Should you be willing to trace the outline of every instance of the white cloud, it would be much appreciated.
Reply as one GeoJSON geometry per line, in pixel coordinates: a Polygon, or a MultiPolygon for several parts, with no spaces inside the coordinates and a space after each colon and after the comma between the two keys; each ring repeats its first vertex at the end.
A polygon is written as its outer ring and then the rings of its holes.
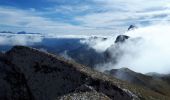
{"type": "Polygon", "coordinates": [[[129,11],[134,12],[139,11],[143,11],[151,9],[153,10],[154,9],[166,8],[169,7],[170,2],[168,1],[170,0],[93,0],[97,3],[103,4],[105,7],[114,8],[115,8],[115,6],[119,8],[120,9],[124,10],[125,11],[129,11]]]}
{"type": "Polygon", "coordinates": [[[99,35],[98,37],[94,38],[96,37],[92,37],[81,40],[80,43],[85,44],[87,44],[89,47],[95,49],[93,50],[97,50],[95,51],[101,53],[103,52],[107,50],[105,49],[107,49],[113,44],[116,37],[117,36],[112,36],[108,37],[110,36],[105,37],[101,36],[101,38],[99,35]]]}
{"type": "MultiPolygon", "coordinates": [[[[0,23],[3,27],[4,29],[13,29],[17,31],[22,29],[28,31],[48,33],[52,33],[57,35],[68,34],[80,35],[81,34],[87,35],[104,34],[109,34],[122,33],[126,31],[127,27],[131,24],[143,25],[143,23],[147,22],[149,22],[145,24],[153,24],[163,22],[170,20],[169,16],[170,12],[170,0],[135,0],[92,0],[93,3],[82,3],[78,5],[65,5],[63,4],[67,1],[63,0],[65,1],[61,1],[63,5],[58,6],[46,9],[45,12],[41,12],[35,9],[36,8],[31,8],[28,10],[23,10],[14,8],[4,7],[0,7],[0,18],[1,16],[0,23]],[[71,16],[72,18],[64,20],[66,19],[61,19],[59,15],[56,14],[61,13],[67,16],[71,16]],[[56,17],[51,17],[47,14],[54,14],[55,16],[56,17]],[[73,23],[78,23],[77,25],[73,23]],[[9,27],[7,28],[5,27],[7,26],[9,27]]],[[[48,1],[53,1],[55,3],[60,1],[58,1],[54,0],[50,0],[48,1]]],[[[75,3],[77,2],[76,0],[75,3]]]]}
{"type": "Polygon", "coordinates": [[[100,51],[104,52],[107,50],[109,53],[111,57],[109,58],[111,59],[108,63],[98,64],[96,68],[100,70],[101,71],[108,70],[116,68],[119,68],[126,67],[137,72],[146,73],[151,72],[164,73],[169,73],[170,71],[170,61],[169,63],[170,55],[170,47],[168,46],[170,43],[170,33],[169,35],[170,29],[170,24],[168,23],[160,23],[162,24],[157,24],[145,27],[140,27],[134,30],[126,32],[125,35],[126,35],[130,36],[130,40],[129,38],[125,43],[121,44],[115,44],[114,41],[115,39],[111,41],[108,38],[107,42],[105,41],[100,41],[96,40],[92,41],[88,41],[88,45],[92,48],[96,49],[96,51],[100,51]],[[117,63],[114,63],[116,59],[117,63]]]}
{"type": "Polygon", "coordinates": [[[53,21],[48,18],[42,17],[38,15],[37,15],[35,11],[34,12],[24,11],[26,10],[21,10],[13,8],[6,8],[0,7],[0,12],[1,20],[0,18],[1,25],[5,25],[9,27],[9,26],[13,27],[18,28],[19,31],[23,30],[22,29],[26,31],[39,32],[48,33],[52,33],[57,35],[58,34],[75,34],[73,33],[77,34],[80,33],[78,32],[85,29],[80,26],[75,26],[68,23],[61,22],[55,21],[53,21]]]}
{"type": "Polygon", "coordinates": [[[142,22],[145,21],[149,22],[151,24],[160,23],[160,22],[169,20],[170,8],[169,9],[170,1],[170,0],[161,0],[157,1],[153,0],[112,0],[94,0],[97,5],[101,5],[98,7],[101,7],[107,11],[103,12],[98,12],[90,14],[88,14],[84,16],[80,16],[75,19],[83,23],[84,26],[93,27],[103,28],[107,29],[108,28],[112,29],[113,32],[115,32],[115,30],[119,30],[121,32],[119,33],[125,32],[125,27],[126,27],[131,24],[137,24],[142,25],[142,22]],[[120,30],[123,29],[123,31],[120,30]]]}
{"type": "Polygon", "coordinates": [[[5,33],[0,33],[0,45],[8,45],[12,46],[17,45],[33,45],[34,43],[38,43],[42,41],[44,39],[40,36],[42,35],[33,34],[35,35],[31,34],[9,34],[11,33],[7,34],[9,33],[3,34],[5,33]]]}
{"type": "MultiPolygon", "coordinates": [[[[91,6],[87,5],[75,6],[67,5],[63,5],[61,6],[57,6],[55,9],[55,10],[56,12],[65,13],[67,14],[68,12],[68,14],[73,13],[71,14],[76,13],[80,13],[91,9],[91,6]]],[[[49,9],[53,9],[55,8],[47,8],[49,9]]]]}

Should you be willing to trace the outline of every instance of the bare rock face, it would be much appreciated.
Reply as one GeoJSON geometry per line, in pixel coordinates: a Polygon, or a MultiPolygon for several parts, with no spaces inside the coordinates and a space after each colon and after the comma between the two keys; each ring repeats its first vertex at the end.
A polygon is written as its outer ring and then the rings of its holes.
{"type": "Polygon", "coordinates": [[[35,100],[33,95],[27,83],[27,81],[25,77],[24,73],[22,73],[20,69],[9,61],[8,61],[7,57],[3,54],[1,54],[0,57],[0,100],[35,100]]]}
{"type": "Polygon", "coordinates": [[[98,100],[99,98],[107,100],[131,100],[135,98],[125,91],[118,86],[109,81],[108,77],[100,73],[88,68],[84,66],[71,61],[67,61],[60,57],[34,49],[27,47],[20,46],[16,46],[5,54],[0,54],[0,99],[3,100],[54,100],[60,97],[60,100],[70,100],[75,100],[75,98],[85,98],[82,100],[98,100]],[[67,97],[71,97],[70,99],[67,97]]]}
{"type": "Polygon", "coordinates": [[[119,35],[118,37],[117,35],[117,39],[116,37],[115,43],[122,43],[126,41],[126,40],[130,38],[129,36],[125,35],[119,35]]]}

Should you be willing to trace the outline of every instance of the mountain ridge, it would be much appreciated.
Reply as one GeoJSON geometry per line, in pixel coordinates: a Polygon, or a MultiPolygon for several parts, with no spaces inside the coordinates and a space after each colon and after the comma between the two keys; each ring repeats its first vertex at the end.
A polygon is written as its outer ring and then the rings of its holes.
{"type": "MultiPolygon", "coordinates": [[[[35,78],[36,76],[32,76],[33,73],[36,74],[30,70],[32,68],[23,67],[22,64],[22,61],[27,59],[28,58],[22,58],[26,53],[27,56],[27,53],[34,53],[38,55],[41,54],[41,58],[42,56],[46,56],[50,58],[52,59],[50,60],[55,60],[56,58],[59,62],[58,63],[64,64],[64,67],[66,66],[70,66],[68,69],[64,68],[64,70],[63,71],[67,70],[67,72],[64,72],[65,75],[66,74],[70,74],[73,72],[74,72],[74,76],[68,75],[65,76],[63,75],[60,76],[67,79],[65,80],[63,80],[59,82],[56,82],[53,80],[54,83],[58,83],[59,86],[60,82],[63,84],[60,85],[65,84],[64,87],[60,88],[60,90],[58,86],[53,86],[51,85],[53,88],[58,88],[58,90],[56,89],[55,93],[53,94],[57,95],[57,93],[61,94],[66,93],[63,91],[70,92],[68,91],[73,91],[74,89],[75,88],[81,85],[82,85],[83,81],[85,81],[90,82],[87,84],[95,85],[95,81],[96,82],[98,83],[99,80],[96,77],[95,73],[93,71],[93,76],[86,76],[86,77],[90,79],[86,80],[85,79],[85,73],[83,76],[83,71],[84,71],[87,69],[83,67],[77,67],[81,65],[75,63],[76,64],[72,65],[74,63],[70,62],[64,60],[64,59],[54,55],[47,53],[42,53],[41,51],[34,49],[26,47],[21,46],[17,46],[13,48],[8,52],[6,53],[8,57],[9,56],[11,57],[6,59],[10,60],[14,60],[13,59],[17,60],[17,61],[13,61],[11,62],[15,64],[13,65],[20,65],[22,66],[19,66],[20,70],[24,73],[28,83],[32,88],[34,88],[38,86],[36,86],[34,87],[34,83],[36,85],[37,84],[41,84],[41,82],[40,83],[36,82],[33,81],[29,82],[30,80],[34,80],[34,78],[37,80],[38,79],[39,81],[45,81],[38,78],[35,78]],[[70,86],[68,87],[67,88],[68,84],[63,83],[61,82],[63,81],[67,82],[67,80],[71,80],[72,81],[76,80],[76,83],[68,82],[69,84],[70,86]],[[17,59],[20,57],[18,56],[22,56],[21,59],[17,59]],[[93,81],[93,78],[97,79],[93,81]],[[19,60],[21,60],[23,60],[21,61],[19,61],[19,64],[18,61],[19,60]],[[72,85],[70,85],[71,83],[72,85]],[[82,69],[79,69],[80,68],[82,69]],[[77,71],[78,70],[80,71],[77,71]],[[71,88],[73,89],[70,89],[71,88]],[[62,92],[64,93],[61,93],[62,92]]],[[[40,66],[40,68],[36,69],[36,73],[40,74],[44,74],[42,75],[43,77],[45,73],[45,77],[48,76],[48,78],[50,78],[51,77],[47,74],[56,74],[58,70],[59,71],[61,71],[63,70],[58,68],[60,67],[53,67],[52,69],[52,66],[48,67],[44,65],[45,66],[40,66]]],[[[124,97],[121,97],[121,94],[124,94],[125,95],[124,99],[121,99],[123,100],[126,98],[130,98],[126,93],[119,88],[115,86],[112,86],[112,88],[117,89],[115,93],[111,94],[110,93],[110,97],[114,95],[112,94],[117,94],[117,98],[120,98],[120,99],[124,97]],[[119,92],[121,93],[120,95],[119,92]]],[[[47,89],[47,91],[51,91],[52,92],[47,93],[50,97],[46,99],[52,99],[54,95],[50,94],[55,90],[51,89],[47,89]]],[[[32,94],[37,94],[36,91],[42,91],[42,87],[38,89],[38,87],[36,90],[32,91],[34,93],[32,94]]],[[[43,84],[47,84],[44,86],[49,86],[48,84],[50,83],[49,79],[48,80],[47,78],[48,82],[46,83],[44,82],[43,84]]],[[[38,100],[41,98],[39,97],[35,97],[35,100],[38,99],[38,100]]],[[[102,81],[101,81],[103,84],[106,82],[102,81]]],[[[96,89],[99,89],[99,87],[96,87],[96,89]]],[[[40,94],[43,95],[44,93],[40,94]]],[[[63,72],[60,73],[60,74],[63,73],[63,72]]],[[[52,83],[51,83],[51,84],[55,85],[52,83]]],[[[27,64],[29,63],[28,61],[27,64]]],[[[88,72],[90,73],[89,70],[88,72]]],[[[31,66],[30,64],[29,66],[31,66]]],[[[41,85],[37,85],[39,86],[41,85]]],[[[115,95],[114,97],[116,97],[115,95]]],[[[43,99],[42,97],[41,99],[43,99]]],[[[37,65],[36,66],[37,68],[37,65]]],[[[100,84],[100,82],[99,83],[100,84]]]]}
{"type": "Polygon", "coordinates": [[[113,69],[109,71],[106,71],[104,72],[115,77],[121,80],[123,80],[132,84],[134,84],[148,88],[154,91],[164,95],[168,95],[168,96],[170,95],[169,90],[170,90],[170,86],[166,80],[163,80],[163,77],[165,76],[154,76],[156,75],[151,76],[135,72],[127,68],[122,68],[118,69],[113,69]]]}
{"type": "MultiPolygon", "coordinates": [[[[5,70],[10,70],[10,73],[12,73],[12,76],[8,76],[7,79],[10,80],[10,84],[2,77],[0,79],[1,82],[8,84],[5,89],[5,91],[9,91],[7,93],[9,97],[17,97],[12,100],[19,100],[20,97],[23,100],[30,100],[31,97],[34,100],[51,100],[55,99],[59,97],[68,97],[72,96],[74,100],[74,98],[80,98],[72,95],[83,96],[87,97],[88,94],[93,93],[98,97],[102,97],[109,98],[113,100],[140,100],[138,99],[145,100],[154,100],[158,99],[167,100],[170,98],[150,90],[138,86],[132,85],[105,74],[96,71],[83,65],[77,63],[72,61],[66,60],[64,58],[32,48],[23,46],[15,46],[9,51],[4,54],[1,54],[0,65],[0,70],[5,69],[1,66],[6,66],[5,70]],[[20,84],[18,85],[15,84],[15,80],[18,80],[20,84]],[[85,85],[84,92],[81,92],[83,88],[79,88],[85,85]],[[13,90],[10,89],[11,85],[16,88],[13,90]],[[24,95],[19,95],[22,90],[24,95]],[[19,79],[13,76],[20,76],[19,79]],[[10,66],[14,64],[14,68],[10,66]],[[78,88],[79,92],[76,92],[78,88]],[[104,95],[100,95],[101,92],[104,95]],[[22,79],[24,81],[19,81],[22,79]],[[94,88],[92,89],[88,87],[94,88]],[[91,92],[89,92],[89,88],[91,92]]],[[[6,73],[5,73],[1,76],[6,76],[6,73]]],[[[0,97],[6,97],[1,95],[0,97]]],[[[11,100],[10,98],[5,100],[11,100]]]]}

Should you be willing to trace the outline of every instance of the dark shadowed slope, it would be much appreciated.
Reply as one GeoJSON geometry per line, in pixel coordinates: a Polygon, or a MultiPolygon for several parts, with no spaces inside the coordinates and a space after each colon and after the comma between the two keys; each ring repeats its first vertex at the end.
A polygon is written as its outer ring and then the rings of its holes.
{"type": "Polygon", "coordinates": [[[155,76],[144,75],[146,74],[137,73],[127,68],[122,68],[118,69],[113,69],[109,71],[106,71],[106,73],[115,77],[121,80],[126,81],[132,84],[140,85],[140,86],[148,88],[163,95],[170,96],[170,84],[167,82],[166,81],[164,76],[160,76],[160,77],[153,75],[155,76]]]}
{"type": "Polygon", "coordinates": [[[137,99],[146,100],[169,100],[170,98],[161,94],[155,92],[148,89],[138,87],[138,86],[128,84],[128,83],[119,80],[98,72],[79,64],[72,61],[68,61],[60,57],[34,49],[27,47],[19,46],[15,46],[9,51],[5,54],[0,54],[0,94],[0,99],[3,100],[58,100],[56,99],[63,100],[73,100],[83,98],[86,100],[96,100],[100,99],[107,100],[111,99],[114,100],[139,100],[137,99]]]}

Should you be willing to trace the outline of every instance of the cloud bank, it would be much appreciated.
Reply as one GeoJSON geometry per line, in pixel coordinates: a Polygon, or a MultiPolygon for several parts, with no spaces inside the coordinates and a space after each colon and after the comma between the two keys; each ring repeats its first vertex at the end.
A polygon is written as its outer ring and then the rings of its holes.
{"type": "Polygon", "coordinates": [[[170,71],[170,61],[169,63],[170,55],[170,45],[169,47],[170,41],[170,25],[161,23],[162,24],[157,24],[145,27],[138,28],[134,30],[125,32],[124,35],[126,35],[130,36],[130,40],[129,38],[125,43],[121,44],[114,44],[115,38],[109,39],[105,41],[101,41],[97,40],[85,42],[89,45],[89,47],[93,48],[102,53],[107,52],[109,52],[111,59],[109,62],[96,65],[96,68],[101,71],[110,70],[115,68],[119,68],[126,67],[137,72],[146,73],[151,72],[164,73],[169,73],[170,71]],[[117,62],[115,64],[115,57],[117,62]]]}
{"type": "Polygon", "coordinates": [[[41,42],[43,39],[40,35],[35,35],[37,34],[32,35],[34,34],[30,35],[26,34],[27,35],[23,34],[11,34],[5,33],[5,36],[4,34],[3,36],[4,33],[0,33],[0,45],[7,45],[11,46],[18,45],[33,45],[33,44],[41,42]]]}
{"type": "Polygon", "coordinates": [[[146,73],[149,72],[168,73],[170,72],[170,61],[169,63],[170,55],[170,47],[168,46],[170,43],[170,33],[169,35],[170,29],[170,25],[166,24],[157,24],[159,25],[154,25],[142,28],[140,28],[136,30],[125,33],[127,35],[133,38],[141,37],[142,41],[136,45],[137,44],[132,42],[132,43],[125,45],[128,46],[124,48],[125,52],[125,53],[116,66],[117,67],[127,67],[138,72],[146,73]],[[130,53],[128,52],[129,50],[130,52],[130,53]],[[126,51],[127,49],[127,53],[126,51]]]}

